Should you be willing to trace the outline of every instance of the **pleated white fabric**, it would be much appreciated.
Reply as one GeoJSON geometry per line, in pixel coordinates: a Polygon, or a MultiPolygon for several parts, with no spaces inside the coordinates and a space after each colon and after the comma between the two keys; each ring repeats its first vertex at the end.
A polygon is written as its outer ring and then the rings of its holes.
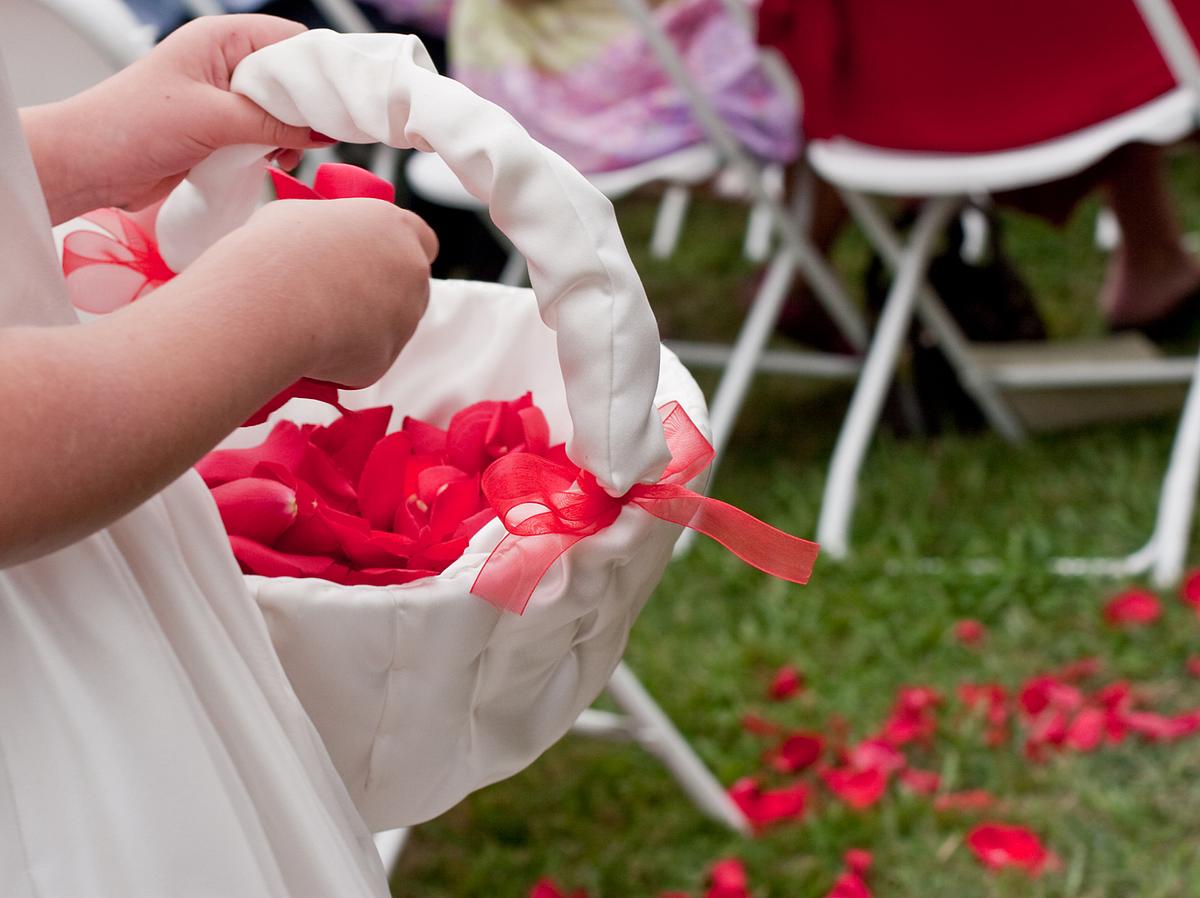
{"type": "MultiPolygon", "coordinates": [[[[370,836],[286,678],[261,617],[229,552],[218,516],[201,481],[191,472],[158,496],[104,531],[49,556],[0,571],[0,894],[8,898],[98,898],[312,896],[385,896],[388,885],[370,836]]],[[[0,324],[66,324],[75,321],[57,270],[46,213],[0,65],[0,324]]]]}

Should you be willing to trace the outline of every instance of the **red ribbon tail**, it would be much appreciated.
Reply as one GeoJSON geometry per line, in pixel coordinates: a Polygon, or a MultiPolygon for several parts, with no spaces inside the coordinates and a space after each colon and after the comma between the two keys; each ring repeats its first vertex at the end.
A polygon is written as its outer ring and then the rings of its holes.
{"type": "Polygon", "coordinates": [[[708,536],[749,564],[778,578],[801,584],[807,583],[819,551],[818,544],[789,535],[726,503],[700,495],[684,487],[672,484],[659,484],[640,488],[633,502],[654,516],[695,530],[708,536]]]}
{"type": "Polygon", "coordinates": [[[511,533],[507,534],[495,548],[483,565],[470,590],[471,594],[486,600],[500,610],[523,614],[534,590],[552,564],[569,548],[584,537],[581,533],[549,533],[521,536],[511,533]]]}

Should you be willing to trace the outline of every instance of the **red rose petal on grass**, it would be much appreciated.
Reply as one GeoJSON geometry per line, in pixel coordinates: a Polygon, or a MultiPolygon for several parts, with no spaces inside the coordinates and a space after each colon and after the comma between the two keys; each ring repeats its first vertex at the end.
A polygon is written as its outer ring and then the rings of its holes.
{"type": "Polygon", "coordinates": [[[846,763],[852,768],[858,770],[876,769],[888,775],[904,768],[907,762],[903,754],[890,744],[880,739],[868,739],[860,742],[850,748],[846,753],[846,763]]]}
{"type": "Polygon", "coordinates": [[[1070,682],[1097,675],[1103,668],[1103,662],[1097,657],[1087,657],[1069,663],[1059,670],[1057,679],[1070,682]]]}
{"type": "Polygon", "coordinates": [[[824,740],[819,734],[798,732],[790,735],[768,755],[769,762],[774,769],[784,773],[796,773],[808,768],[819,760],[824,750],[824,740]]]}
{"type": "Polygon", "coordinates": [[[1200,610],[1200,569],[1192,569],[1186,576],[1181,587],[1181,599],[1185,602],[1200,610]]]}
{"type": "Polygon", "coordinates": [[[777,701],[782,701],[796,694],[803,688],[804,682],[803,675],[793,665],[784,665],[775,673],[768,688],[768,698],[777,701]]]}
{"type": "Polygon", "coordinates": [[[964,619],[955,623],[953,630],[955,638],[963,645],[976,646],[982,642],[986,634],[986,630],[983,624],[977,620],[971,619],[964,619]]]}
{"type": "Polygon", "coordinates": [[[234,480],[251,476],[258,465],[265,462],[276,463],[291,471],[297,470],[309,443],[308,437],[291,421],[279,421],[261,445],[248,448],[214,450],[200,459],[195,468],[210,488],[234,480]]]}
{"type": "Polygon", "coordinates": [[[890,716],[884,724],[879,737],[885,741],[895,746],[903,745],[916,740],[927,741],[931,740],[936,731],[935,707],[940,701],[939,693],[928,687],[903,687],[898,691],[898,696],[890,716]]]}
{"type": "Polygon", "coordinates": [[[873,862],[873,855],[869,851],[862,849],[848,849],[844,856],[844,863],[848,870],[861,876],[865,877],[873,862]]]}
{"type": "Polygon", "coordinates": [[[852,849],[847,851],[844,857],[844,862],[846,869],[836,880],[832,889],[826,894],[825,898],[872,898],[866,883],[866,875],[872,862],[872,857],[869,852],[859,849],[852,849]]]}
{"type": "Polygon", "coordinates": [[[705,894],[705,898],[749,898],[747,874],[744,865],[738,858],[726,858],[714,863],[709,872],[709,887],[705,894]]]}
{"type": "Polygon", "coordinates": [[[781,821],[801,817],[806,810],[810,788],[802,782],[776,790],[763,790],[755,777],[745,777],[729,787],[728,794],[753,826],[759,828],[781,821]]]}
{"type": "Polygon", "coordinates": [[[950,811],[966,811],[979,810],[991,807],[995,802],[995,797],[985,790],[967,790],[965,791],[946,793],[936,796],[933,803],[934,809],[939,812],[950,811]]]}
{"type": "Polygon", "coordinates": [[[1150,623],[1158,619],[1162,611],[1160,599],[1151,592],[1140,589],[1129,589],[1116,596],[1107,603],[1104,609],[1104,618],[1112,626],[1138,626],[1150,623]]]}
{"type": "Polygon", "coordinates": [[[1172,716],[1163,715],[1153,712],[1132,712],[1125,716],[1124,721],[1130,730],[1139,734],[1148,742],[1165,742],[1174,741],[1192,735],[1200,730],[1200,709],[1172,716]]]}
{"type": "Polygon", "coordinates": [[[871,806],[880,800],[887,787],[887,774],[878,769],[855,770],[844,768],[835,768],[820,772],[821,776],[827,787],[842,801],[852,807],[861,810],[871,806]]]}
{"type": "Polygon", "coordinates": [[[909,768],[900,773],[899,777],[900,781],[909,791],[919,794],[935,794],[940,786],[940,775],[935,772],[909,768]]]}
{"type": "Polygon", "coordinates": [[[232,535],[245,537],[269,545],[297,520],[298,510],[295,490],[275,480],[255,477],[249,477],[223,484],[212,489],[212,494],[227,532],[232,535]]]}
{"type": "Polygon", "coordinates": [[[844,872],[839,876],[831,890],[826,894],[825,898],[871,898],[871,894],[863,878],[858,874],[851,872],[844,872]]]}
{"type": "Polygon", "coordinates": [[[1106,732],[1107,713],[1099,708],[1085,708],[1079,711],[1068,727],[1063,743],[1064,747],[1072,750],[1087,752],[1095,750],[1104,739],[1106,732]]]}
{"type": "Polygon", "coordinates": [[[741,726],[745,730],[756,735],[773,735],[782,731],[782,727],[778,724],[763,717],[752,713],[746,713],[741,718],[741,726]]]}
{"type": "Polygon", "coordinates": [[[1190,656],[1187,660],[1185,665],[1187,673],[1193,677],[1200,677],[1200,656],[1190,656]]]}
{"type": "Polygon", "coordinates": [[[357,484],[367,459],[376,443],[385,436],[393,411],[391,407],[377,407],[354,411],[348,411],[327,426],[315,429],[310,435],[310,442],[324,451],[351,484],[357,484]]]}
{"type": "Polygon", "coordinates": [[[980,862],[990,869],[996,870],[1011,866],[1021,868],[1033,875],[1038,875],[1050,865],[1053,857],[1046,849],[1037,835],[1027,828],[996,823],[984,823],[974,828],[967,836],[967,844],[980,862]]]}

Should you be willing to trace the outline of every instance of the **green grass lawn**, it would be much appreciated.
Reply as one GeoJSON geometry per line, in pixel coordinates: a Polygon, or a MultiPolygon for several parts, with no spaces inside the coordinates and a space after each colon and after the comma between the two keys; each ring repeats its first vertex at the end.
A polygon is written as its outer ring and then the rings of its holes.
{"type": "MultiPolygon", "coordinates": [[[[1200,896],[1200,737],[1160,746],[1134,740],[1090,754],[1068,753],[1034,765],[1024,759],[1019,741],[988,749],[953,696],[962,681],[994,681],[1008,685],[1088,655],[1101,658],[1105,669],[1086,686],[1128,677],[1163,711],[1200,706],[1200,682],[1185,673],[1185,659],[1200,648],[1200,620],[1174,594],[1164,595],[1163,619],[1141,629],[1115,630],[1102,622],[1101,606],[1122,584],[1051,577],[1046,562],[1057,554],[1118,554],[1138,547],[1150,531],[1173,422],[1159,420],[1041,437],[1014,449],[989,434],[904,441],[882,434],[875,440],[862,480],[853,556],[846,564],[821,560],[808,588],[772,581],[706,541],[671,567],[634,631],[626,659],[724,784],[762,770],[763,741],[741,729],[740,716],[755,711],[797,729],[827,730],[840,717],[854,739],[880,726],[900,684],[933,685],[944,697],[933,747],[912,752],[913,763],[940,772],[945,790],[984,788],[998,796],[998,806],[981,813],[936,813],[928,800],[893,788],[867,811],[853,811],[821,792],[806,819],[770,829],[755,839],[738,838],[700,816],[658,763],[638,749],[568,737],[522,774],[480,792],[415,832],[392,883],[403,898],[523,898],[543,875],[595,898],[651,898],[671,889],[702,895],[706,868],[720,857],[742,857],[757,898],[817,898],[829,891],[848,847],[873,851],[872,894],[878,898],[989,896],[1200,896]],[[1061,859],[1062,868],[1033,880],[1020,873],[992,874],[982,868],[962,843],[965,833],[982,818],[1018,823],[1034,830],[1061,859]],[[807,675],[807,690],[784,704],[768,702],[764,692],[774,669],[794,663],[807,675]],[[967,617],[980,619],[990,631],[982,646],[969,650],[952,638],[953,623],[967,617]],[[977,559],[995,560],[987,573],[972,572],[977,559]]],[[[794,534],[812,536],[827,462],[848,392],[784,379],[758,379],[714,488],[715,494],[794,534]]],[[[714,203],[697,204],[675,259],[655,263],[643,253],[652,203],[640,199],[621,207],[623,225],[667,334],[729,338],[739,319],[735,299],[754,270],[739,258],[741,215],[714,203]]],[[[1094,207],[1088,206],[1062,231],[1010,216],[1008,247],[1037,294],[1054,333],[1067,336],[1099,331],[1092,300],[1105,260],[1090,244],[1094,207]]],[[[1186,158],[1173,168],[1189,228],[1200,228],[1200,167],[1186,158]]],[[[851,233],[837,246],[836,263],[853,284],[867,256],[860,239],[851,233]]]]}

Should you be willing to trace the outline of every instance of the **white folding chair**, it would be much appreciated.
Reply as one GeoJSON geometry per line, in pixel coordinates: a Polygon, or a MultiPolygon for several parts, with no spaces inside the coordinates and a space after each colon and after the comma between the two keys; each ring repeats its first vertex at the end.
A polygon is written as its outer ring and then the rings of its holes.
{"type": "MultiPolygon", "coordinates": [[[[1196,78],[1149,103],[1100,124],[1045,143],[1004,152],[969,154],[898,152],[860,145],[843,138],[810,142],[809,161],[821,176],[838,188],[866,236],[896,274],[835,448],[822,504],[817,536],[827,556],[846,557],[859,472],[908,329],[915,315],[940,346],[964,386],[1002,437],[1016,442],[1025,431],[1004,394],[1044,388],[1069,389],[1192,382],[1191,390],[1166,476],[1154,535],[1143,549],[1121,560],[1060,559],[1054,567],[1062,573],[1112,572],[1127,575],[1152,570],[1155,581],[1165,585],[1180,578],[1193,506],[1197,459],[1200,453],[1200,380],[1193,374],[1200,360],[1152,358],[1123,361],[990,361],[982,347],[970,344],[924,279],[934,242],[948,220],[969,197],[1043,183],[1082,171],[1123,144],[1134,142],[1165,144],[1180,140],[1195,127],[1200,93],[1200,66],[1196,78]],[[926,197],[907,242],[903,242],[873,202],[871,196],[926,197]]],[[[1139,0],[1148,6],[1166,6],[1161,0],[1139,0]]]]}

